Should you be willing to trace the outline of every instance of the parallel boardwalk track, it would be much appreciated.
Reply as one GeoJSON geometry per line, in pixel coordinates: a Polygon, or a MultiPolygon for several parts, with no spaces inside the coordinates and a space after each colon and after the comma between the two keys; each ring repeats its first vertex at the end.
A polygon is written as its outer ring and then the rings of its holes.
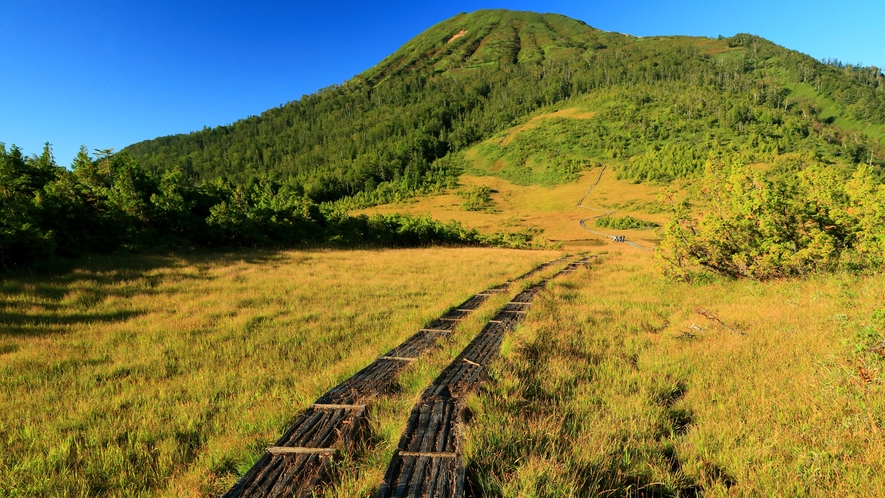
{"type": "MultiPolygon", "coordinates": [[[[459,497],[465,494],[465,470],[461,454],[460,427],[463,421],[463,397],[484,382],[487,366],[498,356],[505,333],[515,327],[530,306],[536,294],[545,288],[546,280],[518,294],[495,315],[475,338],[424,392],[413,410],[376,498],[459,497]]],[[[574,271],[589,261],[585,258],[569,265],[551,278],[574,271]]]]}
{"type": "Polygon", "coordinates": [[[489,289],[473,296],[418,331],[408,339],[317,399],[313,405],[300,415],[289,429],[253,466],[223,497],[228,498],[250,498],[288,496],[308,496],[331,478],[332,460],[340,452],[351,452],[357,443],[366,439],[368,432],[368,404],[376,397],[395,392],[399,375],[408,365],[436,346],[439,340],[452,333],[459,322],[480,306],[491,296],[506,292],[512,282],[528,278],[567,258],[561,258],[541,265],[512,281],[489,289]]]}

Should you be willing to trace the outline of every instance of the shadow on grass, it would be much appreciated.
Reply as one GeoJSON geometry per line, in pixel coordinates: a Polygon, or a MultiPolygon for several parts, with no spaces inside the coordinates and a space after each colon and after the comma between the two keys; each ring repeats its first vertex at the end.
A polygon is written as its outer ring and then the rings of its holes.
{"type": "Polygon", "coordinates": [[[65,331],[67,327],[82,323],[106,323],[121,322],[145,314],[141,311],[120,311],[102,314],[87,314],[81,313],[57,315],[18,313],[11,313],[0,311],[0,336],[31,337],[61,333],[65,331]]]}
{"type": "MultiPolygon", "coordinates": [[[[683,477],[679,485],[675,487],[653,480],[650,475],[633,473],[614,464],[607,467],[589,465],[571,469],[570,473],[584,480],[579,482],[573,491],[575,496],[649,498],[695,498],[704,496],[704,490],[702,486],[683,477]]],[[[469,465],[466,470],[467,484],[466,497],[479,498],[502,495],[500,491],[489,485],[485,470],[476,465],[469,465]]],[[[546,496],[549,491],[545,491],[547,483],[541,479],[535,490],[521,490],[533,496],[546,496]]]]}
{"type": "Polygon", "coordinates": [[[160,291],[161,284],[215,279],[209,272],[210,268],[238,263],[255,264],[272,264],[286,259],[281,251],[263,250],[239,250],[235,251],[195,251],[167,254],[127,254],[86,256],[75,259],[55,259],[3,274],[0,279],[0,337],[34,337],[62,333],[78,324],[123,322],[144,314],[143,310],[135,309],[107,311],[94,309],[108,298],[143,299],[166,291],[160,291]]]}

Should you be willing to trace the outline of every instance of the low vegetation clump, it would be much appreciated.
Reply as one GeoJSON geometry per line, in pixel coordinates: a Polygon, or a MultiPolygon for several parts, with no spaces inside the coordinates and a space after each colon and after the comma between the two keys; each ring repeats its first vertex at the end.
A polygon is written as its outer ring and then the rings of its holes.
{"type": "Polygon", "coordinates": [[[710,272],[736,277],[767,279],[807,275],[814,272],[844,270],[855,271],[880,270],[885,262],[885,187],[868,165],[860,165],[849,172],[821,163],[810,163],[797,172],[765,172],[737,163],[728,166],[714,160],[707,163],[705,175],[701,181],[703,200],[707,205],[699,217],[692,213],[685,199],[677,200],[671,196],[671,214],[658,252],[667,275],[683,279],[692,279],[710,272]]]}
{"type": "Polygon", "coordinates": [[[458,192],[458,194],[464,201],[461,206],[464,211],[488,211],[494,209],[494,202],[491,196],[493,191],[490,187],[483,185],[473,185],[466,189],[458,192]]]}
{"type": "Polygon", "coordinates": [[[657,228],[660,226],[658,223],[639,219],[631,216],[615,217],[606,216],[597,219],[594,223],[595,227],[627,230],[631,229],[640,230],[645,230],[657,228]]]}

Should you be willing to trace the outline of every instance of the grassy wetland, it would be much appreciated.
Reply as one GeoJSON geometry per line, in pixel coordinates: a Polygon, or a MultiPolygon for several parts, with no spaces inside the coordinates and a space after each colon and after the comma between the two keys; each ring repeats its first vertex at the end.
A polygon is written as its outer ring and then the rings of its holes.
{"type": "MultiPolygon", "coordinates": [[[[0,342],[0,380],[3,394],[0,409],[0,488],[8,496],[202,496],[223,493],[282,432],[293,417],[322,393],[404,339],[430,319],[478,291],[514,277],[558,253],[484,249],[420,249],[414,250],[243,252],[188,256],[121,256],[83,260],[71,270],[53,275],[14,276],[4,279],[0,342]]],[[[402,424],[411,404],[400,401],[402,424]]],[[[394,443],[400,429],[390,428],[394,443]]]]}
{"type": "MultiPolygon", "coordinates": [[[[590,268],[552,282],[518,330],[508,337],[485,389],[468,401],[472,419],[465,433],[469,480],[482,496],[638,496],[863,495],[885,492],[885,446],[881,438],[885,414],[882,375],[885,278],[842,274],[770,282],[738,281],[675,284],[662,279],[650,254],[607,246],[590,268]]],[[[414,250],[261,252],[191,256],[114,257],[83,261],[68,273],[12,277],[5,281],[0,364],[3,370],[2,440],[4,445],[0,486],[11,495],[203,496],[221,494],[281,432],[292,418],[319,395],[464,297],[522,272],[557,253],[480,249],[418,249],[414,250]]],[[[402,393],[377,400],[371,415],[372,438],[338,466],[340,478],[319,493],[324,496],[374,496],[414,400],[509,296],[490,299],[451,339],[402,375],[402,393]]]]}
{"type": "MultiPolygon", "coordinates": [[[[636,37],[602,31],[559,15],[479,10],[439,23],[355,79],[226,126],[132,144],[120,153],[82,148],[69,169],[57,165],[48,143],[39,157],[0,143],[0,477],[0,496],[217,496],[228,490],[311,402],[465,298],[571,251],[594,255],[593,265],[550,282],[519,326],[507,336],[484,388],[468,398],[463,456],[472,495],[510,497],[885,496],[885,275],[885,76],[879,68],[820,61],[747,34],[728,38],[636,37]],[[40,264],[73,257],[67,269],[40,272],[40,264]],[[357,246],[397,247],[401,249],[328,249],[357,246]],[[533,251],[467,246],[533,247],[533,251]],[[327,249],[264,250],[316,245],[327,249]]],[[[372,434],[355,452],[336,459],[336,476],[317,496],[374,497],[413,405],[421,393],[512,295],[555,271],[550,269],[483,303],[444,343],[406,368],[397,394],[374,399],[368,408],[372,434]]]]}
{"type": "Polygon", "coordinates": [[[885,494],[885,444],[882,439],[885,411],[882,369],[885,364],[885,345],[883,341],[885,277],[838,274],[783,281],[717,281],[701,284],[675,284],[661,279],[648,255],[629,251],[604,254],[592,268],[555,282],[504,346],[487,390],[470,401],[474,421],[466,433],[468,472],[479,496],[863,496],[885,494]]]}

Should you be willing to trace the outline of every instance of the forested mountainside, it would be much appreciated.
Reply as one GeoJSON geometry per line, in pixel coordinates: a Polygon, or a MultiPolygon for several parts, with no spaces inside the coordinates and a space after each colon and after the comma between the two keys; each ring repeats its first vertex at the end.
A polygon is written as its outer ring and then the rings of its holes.
{"type": "MultiPolygon", "coordinates": [[[[844,203],[857,198],[874,207],[879,205],[885,125],[885,87],[880,69],[818,61],[755,36],[740,34],[730,38],[662,37],[640,38],[598,30],[562,15],[492,10],[458,15],[427,30],[380,63],[351,80],[230,125],[137,143],[116,154],[101,150],[93,159],[84,148],[68,170],[57,165],[48,145],[41,156],[25,157],[18,148],[0,146],[0,264],[16,264],[59,254],[72,255],[90,251],[163,246],[254,246],[336,241],[385,244],[464,243],[526,244],[528,234],[486,237],[454,225],[404,218],[349,218],[345,210],[453,187],[460,173],[485,161],[504,166],[489,172],[519,183],[555,183],[575,178],[584,169],[600,162],[613,166],[622,178],[663,183],[703,175],[724,179],[703,165],[763,163],[788,183],[773,189],[769,200],[826,186],[832,194],[822,206],[771,203],[773,226],[804,224],[810,212],[826,235],[816,239],[819,248],[793,265],[794,273],[807,271],[808,262],[841,261],[842,249],[852,250],[863,227],[885,226],[885,213],[861,218],[844,203]],[[827,168],[822,178],[800,188],[791,179],[810,166],[827,168]],[[838,190],[860,162],[867,165],[851,191],[838,190]],[[554,111],[579,109],[592,119],[563,119],[554,111]],[[815,215],[831,208],[839,215],[815,215]]],[[[742,243],[725,248],[708,245],[729,223],[721,223],[703,241],[673,248],[674,260],[690,260],[725,273],[777,276],[777,272],[749,270],[750,262],[731,267],[734,253],[747,247],[742,243]]],[[[791,232],[774,249],[785,255],[803,250],[809,237],[791,232]]],[[[683,212],[675,213],[684,231],[674,228],[667,233],[699,233],[683,212]]],[[[732,180],[760,185],[760,179],[736,170],[732,180]]],[[[763,234],[759,232],[745,239],[763,248],[763,234]]],[[[866,244],[866,254],[876,254],[879,242],[866,244]]],[[[870,259],[863,257],[850,264],[863,268],[870,259]]],[[[766,268],[782,260],[769,256],[766,268]]]]}
{"type": "Polygon", "coordinates": [[[641,180],[695,174],[710,150],[738,142],[745,149],[779,153],[812,149],[852,164],[868,159],[885,132],[885,90],[880,69],[823,63],[750,34],[721,39],[682,37],[635,37],[598,30],[562,15],[493,10],[458,15],[427,30],[373,68],[344,83],[230,125],[136,143],[125,150],[152,172],[179,168],[187,175],[206,180],[224,176],[239,182],[264,174],[288,180],[316,202],[376,191],[380,201],[393,192],[407,193],[446,184],[458,170],[459,160],[444,157],[519,123],[535,110],[594,95],[613,94],[622,107],[599,117],[585,135],[608,146],[587,152],[600,159],[650,155],[645,162],[655,164],[655,152],[668,145],[671,162],[689,155],[690,168],[678,165],[662,176],[641,165],[624,174],[641,180]],[[681,150],[680,140],[704,148],[703,152],[681,150]],[[666,115],[645,116],[646,109],[663,108],[666,115]]]}

